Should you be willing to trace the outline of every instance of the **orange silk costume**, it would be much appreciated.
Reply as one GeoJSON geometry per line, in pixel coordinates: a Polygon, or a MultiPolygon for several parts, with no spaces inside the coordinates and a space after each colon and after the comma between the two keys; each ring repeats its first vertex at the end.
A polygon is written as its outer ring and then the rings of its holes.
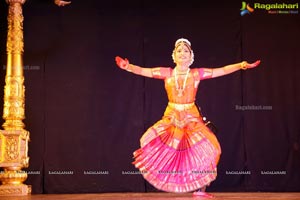
{"type": "Polygon", "coordinates": [[[186,80],[186,86],[180,96],[175,84],[183,85],[184,80],[180,79],[176,80],[174,75],[175,71],[171,68],[153,68],[152,71],[153,78],[163,79],[169,102],[162,118],[146,131],[140,140],[141,147],[133,153],[135,159],[133,163],[140,171],[145,179],[155,187],[160,190],[171,192],[187,192],[196,190],[207,185],[215,179],[217,175],[216,167],[221,153],[221,149],[217,139],[210,129],[206,127],[195,104],[194,104],[198,86],[201,80],[212,78],[212,69],[204,68],[196,68],[190,70],[186,80]]]}

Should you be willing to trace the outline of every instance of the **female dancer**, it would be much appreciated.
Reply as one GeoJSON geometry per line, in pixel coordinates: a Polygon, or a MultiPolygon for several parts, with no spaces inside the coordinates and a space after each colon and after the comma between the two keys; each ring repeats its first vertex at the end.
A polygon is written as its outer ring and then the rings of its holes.
{"type": "Polygon", "coordinates": [[[166,67],[146,68],[130,64],[128,60],[116,56],[116,62],[119,67],[135,74],[164,80],[167,94],[169,101],[163,117],[146,131],[140,140],[140,148],[134,152],[134,166],[139,169],[146,180],[158,189],[168,192],[186,192],[195,191],[192,195],[207,197],[213,196],[205,192],[205,188],[217,177],[217,166],[221,152],[221,148],[217,139],[210,129],[206,127],[195,104],[195,99],[198,86],[201,80],[222,76],[236,71],[242,69],[244,70],[258,66],[260,62],[259,60],[250,64],[246,61],[217,68],[189,68],[194,60],[194,56],[191,44],[187,39],[181,38],[176,41],[172,56],[173,60],[176,65],[174,69],[166,67]]]}

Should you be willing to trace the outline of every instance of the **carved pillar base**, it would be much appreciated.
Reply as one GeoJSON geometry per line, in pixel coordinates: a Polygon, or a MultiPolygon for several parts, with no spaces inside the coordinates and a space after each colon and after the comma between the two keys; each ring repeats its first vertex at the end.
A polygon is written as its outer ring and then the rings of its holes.
{"type": "Polygon", "coordinates": [[[26,195],[31,193],[31,186],[26,185],[22,183],[27,179],[27,173],[20,170],[24,167],[28,167],[29,157],[27,156],[28,150],[29,132],[25,130],[0,130],[0,165],[4,170],[0,174],[0,181],[3,183],[0,186],[0,196],[6,196],[10,195],[13,196],[17,196],[26,195]]]}
{"type": "Polygon", "coordinates": [[[31,193],[31,186],[29,185],[22,184],[20,185],[1,185],[0,188],[0,196],[21,196],[30,195],[31,193]]]}

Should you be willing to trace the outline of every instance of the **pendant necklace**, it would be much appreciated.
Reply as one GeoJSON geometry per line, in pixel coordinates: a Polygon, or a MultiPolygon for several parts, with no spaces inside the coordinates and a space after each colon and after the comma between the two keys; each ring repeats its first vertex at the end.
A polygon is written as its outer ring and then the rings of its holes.
{"type": "Polygon", "coordinates": [[[186,72],[184,80],[183,85],[182,87],[179,87],[177,72],[177,68],[175,66],[175,83],[176,89],[178,92],[177,96],[178,95],[180,97],[184,96],[183,95],[183,93],[185,89],[188,76],[190,69],[189,67],[187,71],[188,72],[186,72]]]}

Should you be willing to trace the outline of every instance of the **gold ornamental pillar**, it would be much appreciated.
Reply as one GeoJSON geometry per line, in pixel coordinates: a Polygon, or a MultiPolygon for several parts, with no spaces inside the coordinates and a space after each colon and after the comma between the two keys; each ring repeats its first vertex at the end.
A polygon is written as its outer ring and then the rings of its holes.
{"type": "Polygon", "coordinates": [[[5,0],[9,4],[8,19],[7,50],[7,61],[4,94],[4,101],[3,118],[5,121],[3,125],[4,130],[0,130],[0,167],[3,169],[0,174],[0,179],[1,183],[0,188],[0,195],[14,196],[17,195],[27,195],[31,193],[31,187],[22,183],[27,179],[27,173],[21,170],[27,167],[29,162],[28,151],[29,132],[24,129],[25,125],[22,121],[25,117],[25,93],[22,56],[24,43],[23,42],[23,25],[22,4],[24,4],[25,0],[5,0]]]}

